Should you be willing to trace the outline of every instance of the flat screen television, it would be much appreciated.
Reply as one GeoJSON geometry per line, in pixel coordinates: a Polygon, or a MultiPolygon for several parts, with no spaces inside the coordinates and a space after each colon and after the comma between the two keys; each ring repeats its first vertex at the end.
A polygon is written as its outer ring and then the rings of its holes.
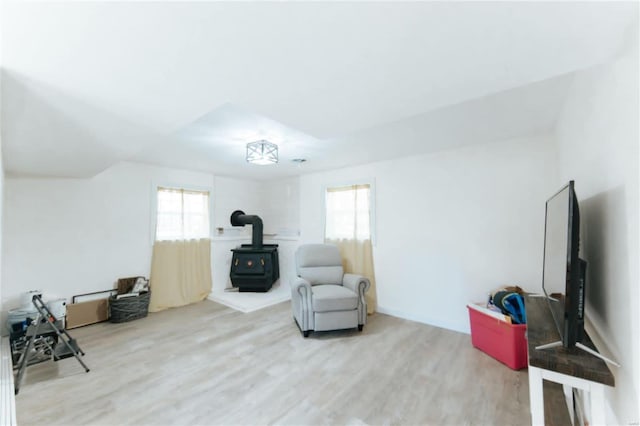
{"type": "Polygon", "coordinates": [[[586,262],[579,258],[579,243],[580,221],[579,207],[575,191],[574,181],[571,181],[546,201],[543,271],[543,290],[564,347],[569,348],[582,341],[584,330],[585,285],[586,271],[586,262]]]}

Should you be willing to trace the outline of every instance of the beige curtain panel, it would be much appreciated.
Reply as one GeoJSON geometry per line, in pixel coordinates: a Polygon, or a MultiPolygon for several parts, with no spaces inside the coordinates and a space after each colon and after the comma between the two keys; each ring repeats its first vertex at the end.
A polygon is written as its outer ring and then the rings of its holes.
{"type": "Polygon", "coordinates": [[[337,245],[340,251],[343,262],[344,272],[362,275],[369,279],[371,285],[365,296],[366,297],[368,314],[374,313],[377,307],[377,297],[371,239],[371,188],[369,184],[361,184],[332,188],[327,188],[325,202],[326,209],[325,242],[337,245]]]}
{"type": "Polygon", "coordinates": [[[377,297],[371,240],[339,239],[329,239],[325,242],[338,246],[343,262],[344,272],[362,275],[370,280],[371,286],[365,295],[367,303],[367,313],[370,314],[374,313],[377,307],[377,297]]]}
{"type": "Polygon", "coordinates": [[[211,265],[211,243],[210,239],[159,241],[154,242],[150,279],[151,293],[149,311],[156,312],[169,308],[182,306],[197,302],[205,299],[211,291],[212,286],[211,265]]]}

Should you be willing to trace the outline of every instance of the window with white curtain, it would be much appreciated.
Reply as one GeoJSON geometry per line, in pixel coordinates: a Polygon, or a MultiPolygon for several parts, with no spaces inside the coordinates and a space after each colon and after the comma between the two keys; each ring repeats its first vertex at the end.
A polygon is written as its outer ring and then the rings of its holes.
{"type": "Polygon", "coordinates": [[[209,192],[176,188],[158,187],[157,196],[156,240],[182,240],[206,238],[210,238],[209,209],[209,192]]]}
{"type": "Polygon", "coordinates": [[[371,206],[371,186],[368,184],[361,184],[347,186],[327,188],[325,195],[325,239],[333,240],[342,239],[347,239],[364,240],[371,239],[371,219],[372,215],[371,206]]]}

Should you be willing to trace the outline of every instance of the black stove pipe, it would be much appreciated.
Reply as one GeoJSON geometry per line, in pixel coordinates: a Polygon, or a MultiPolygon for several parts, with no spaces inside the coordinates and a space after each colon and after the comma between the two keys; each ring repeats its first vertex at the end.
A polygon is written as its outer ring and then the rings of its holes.
{"type": "Polygon", "coordinates": [[[230,220],[232,226],[244,226],[248,224],[252,224],[252,248],[259,249],[263,249],[263,224],[262,220],[259,216],[255,215],[246,215],[242,210],[237,210],[232,213],[230,220]]]}

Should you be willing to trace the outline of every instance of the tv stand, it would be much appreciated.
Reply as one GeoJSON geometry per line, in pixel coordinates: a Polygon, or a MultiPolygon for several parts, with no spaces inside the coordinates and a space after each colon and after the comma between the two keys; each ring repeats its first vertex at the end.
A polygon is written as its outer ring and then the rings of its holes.
{"type": "MultiPolygon", "coordinates": [[[[620,364],[608,358],[594,350],[591,349],[580,342],[576,342],[575,347],[588,353],[606,362],[616,366],[620,368],[620,364]]],[[[563,345],[562,341],[556,341],[551,343],[540,345],[535,347],[535,350],[541,350],[554,348],[558,347],[562,347],[563,345]]]]}
{"type": "Polygon", "coordinates": [[[573,421],[573,389],[578,389],[584,391],[589,400],[590,413],[585,413],[590,424],[606,424],[604,386],[615,386],[614,376],[601,356],[593,356],[593,352],[600,355],[585,331],[580,347],[564,348],[559,340],[559,334],[548,307],[547,302],[544,298],[527,296],[525,304],[528,323],[527,328],[529,375],[529,384],[532,425],[544,425],[544,410],[543,379],[562,384],[570,415],[573,421]]]}

